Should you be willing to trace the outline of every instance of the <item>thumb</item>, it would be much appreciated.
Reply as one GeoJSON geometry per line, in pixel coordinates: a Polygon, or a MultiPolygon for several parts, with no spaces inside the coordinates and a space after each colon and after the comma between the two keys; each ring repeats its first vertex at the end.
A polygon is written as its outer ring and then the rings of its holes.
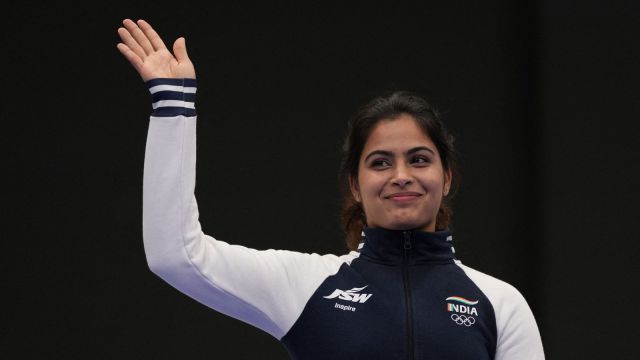
{"type": "Polygon", "coordinates": [[[185,38],[184,37],[180,37],[174,42],[173,47],[174,54],[178,62],[188,61],[189,60],[186,48],[185,38]]]}

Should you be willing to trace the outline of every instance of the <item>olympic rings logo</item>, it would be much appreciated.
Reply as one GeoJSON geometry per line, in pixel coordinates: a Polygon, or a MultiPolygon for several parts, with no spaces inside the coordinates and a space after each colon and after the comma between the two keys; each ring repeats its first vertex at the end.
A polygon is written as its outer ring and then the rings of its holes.
{"type": "Polygon", "coordinates": [[[468,327],[472,325],[476,322],[475,318],[472,316],[468,316],[456,314],[455,313],[451,315],[451,319],[457,324],[460,325],[464,325],[468,327]]]}

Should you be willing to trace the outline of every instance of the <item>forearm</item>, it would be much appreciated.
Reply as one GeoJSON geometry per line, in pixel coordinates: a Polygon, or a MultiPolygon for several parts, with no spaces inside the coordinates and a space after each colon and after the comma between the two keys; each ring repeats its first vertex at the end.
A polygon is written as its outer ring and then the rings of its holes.
{"type": "Polygon", "coordinates": [[[263,313],[248,302],[250,296],[240,297],[237,293],[242,291],[247,282],[236,281],[234,271],[248,261],[243,254],[253,250],[227,244],[207,236],[202,232],[198,217],[198,208],[194,194],[196,170],[196,117],[192,104],[179,98],[188,99],[190,89],[181,85],[173,85],[168,87],[166,83],[180,83],[179,79],[171,79],[161,86],[162,91],[154,94],[154,111],[150,119],[145,158],[143,189],[143,232],[145,252],[150,269],[161,278],[182,292],[206,305],[226,314],[244,320],[260,327],[269,329],[271,322],[263,313]]]}
{"type": "Polygon", "coordinates": [[[145,155],[143,189],[143,232],[145,251],[150,268],[157,274],[172,284],[171,278],[175,275],[175,270],[185,267],[180,263],[188,260],[185,256],[185,249],[199,237],[198,209],[194,198],[196,149],[195,137],[196,129],[196,119],[194,102],[195,90],[195,80],[187,81],[180,79],[156,79],[148,82],[153,96],[154,110],[150,118],[145,155]]]}

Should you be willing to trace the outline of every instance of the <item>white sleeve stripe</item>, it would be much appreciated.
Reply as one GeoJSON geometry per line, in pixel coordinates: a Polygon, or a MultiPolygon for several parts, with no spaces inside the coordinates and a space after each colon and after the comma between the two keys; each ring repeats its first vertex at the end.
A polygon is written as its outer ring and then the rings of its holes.
{"type": "Polygon", "coordinates": [[[196,87],[188,87],[172,85],[157,85],[150,88],[149,89],[150,93],[153,94],[160,91],[173,91],[187,93],[196,93],[196,87]]]}
{"type": "Polygon", "coordinates": [[[188,102],[177,100],[161,100],[152,104],[153,109],[156,109],[160,107],[181,107],[186,108],[195,109],[195,103],[193,102],[188,102]]]}

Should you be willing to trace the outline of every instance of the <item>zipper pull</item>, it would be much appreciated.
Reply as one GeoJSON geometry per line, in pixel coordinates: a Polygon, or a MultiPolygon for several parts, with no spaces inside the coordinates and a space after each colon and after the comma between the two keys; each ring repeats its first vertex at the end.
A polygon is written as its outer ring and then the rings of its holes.
{"type": "Polygon", "coordinates": [[[404,239],[404,249],[406,250],[410,250],[412,247],[412,245],[410,237],[410,232],[406,231],[404,233],[403,231],[404,239]]]}

